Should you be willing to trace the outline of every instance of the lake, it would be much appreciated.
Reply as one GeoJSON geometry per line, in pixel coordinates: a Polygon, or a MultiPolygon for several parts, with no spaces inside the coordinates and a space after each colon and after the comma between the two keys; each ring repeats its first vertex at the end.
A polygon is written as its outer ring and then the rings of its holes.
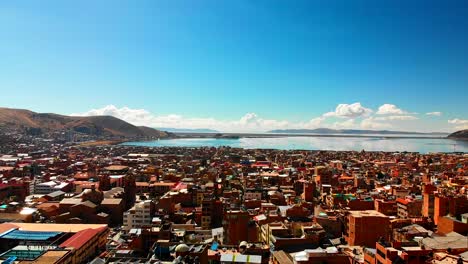
{"type": "Polygon", "coordinates": [[[315,137],[311,136],[297,137],[289,137],[269,137],[229,139],[201,138],[183,138],[136,142],[126,142],[121,145],[157,147],[216,147],[227,146],[237,148],[258,149],[278,149],[287,150],[291,149],[312,150],[357,151],[365,150],[368,151],[402,151],[426,153],[433,152],[468,152],[468,141],[464,141],[441,138],[407,138],[403,137],[399,138],[373,137],[315,137]]]}

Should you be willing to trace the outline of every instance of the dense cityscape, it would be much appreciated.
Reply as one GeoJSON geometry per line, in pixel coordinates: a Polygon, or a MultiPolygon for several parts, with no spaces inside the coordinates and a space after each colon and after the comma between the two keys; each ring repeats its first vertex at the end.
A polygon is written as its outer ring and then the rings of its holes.
{"type": "Polygon", "coordinates": [[[387,1],[311,0],[82,0],[78,1],[36,0],[5,1],[0,1],[0,264],[468,264],[468,0],[387,1]]]}
{"type": "Polygon", "coordinates": [[[0,159],[0,199],[0,235],[1,259],[6,263],[271,263],[279,264],[310,263],[468,263],[468,209],[467,187],[468,155],[461,153],[442,153],[424,154],[404,152],[285,151],[268,149],[212,148],[153,148],[94,143],[70,142],[55,135],[44,137],[10,134],[2,144],[0,159]]]}

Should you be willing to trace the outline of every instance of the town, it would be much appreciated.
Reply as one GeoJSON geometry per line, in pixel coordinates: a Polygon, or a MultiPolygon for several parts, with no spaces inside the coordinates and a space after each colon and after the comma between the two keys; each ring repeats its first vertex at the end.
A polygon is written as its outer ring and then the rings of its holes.
{"type": "Polygon", "coordinates": [[[425,154],[402,152],[315,151],[200,147],[141,147],[104,144],[87,144],[22,136],[13,140],[8,137],[3,140],[0,156],[0,259],[5,263],[271,263],[279,264],[306,263],[350,264],[359,263],[375,264],[390,263],[468,263],[468,155],[461,153],[439,153],[425,154]]]}
{"type": "Polygon", "coordinates": [[[0,2],[0,264],[468,264],[468,1],[424,1],[198,0],[82,1],[26,0],[0,2]]]}

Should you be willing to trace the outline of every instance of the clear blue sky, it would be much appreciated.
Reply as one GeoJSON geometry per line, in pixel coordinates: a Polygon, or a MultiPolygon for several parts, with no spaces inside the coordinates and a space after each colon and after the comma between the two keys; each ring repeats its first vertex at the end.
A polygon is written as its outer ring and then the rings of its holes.
{"type": "Polygon", "coordinates": [[[384,103],[392,104],[411,113],[443,112],[426,124],[446,124],[449,119],[468,119],[468,1],[333,1],[217,0],[81,1],[1,1],[0,9],[0,106],[26,108],[41,112],[80,113],[110,105],[146,110],[155,115],[177,114],[189,118],[210,118],[236,121],[245,114],[253,112],[265,119],[286,120],[293,122],[303,122],[334,110],[339,103],[349,104],[358,102],[374,111],[384,103]]]}

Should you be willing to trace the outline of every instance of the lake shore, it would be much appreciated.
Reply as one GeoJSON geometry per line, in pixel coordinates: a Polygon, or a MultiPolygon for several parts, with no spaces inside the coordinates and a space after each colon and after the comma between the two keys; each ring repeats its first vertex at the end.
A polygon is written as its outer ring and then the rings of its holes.
{"type": "Polygon", "coordinates": [[[418,134],[403,134],[399,135],[391,134],[386,135],[368,134],[314,134],[292,133],[226,133],[192,133],[179,132],[175,133],[173,138],[222,138],[226,139],[233,138],[271,138],[294,137],[320,137],[359,138],[373,138],[396,139],[402,138],[409,139],[444,139],[448,137],[442,136],[426,134],[422,135],[418,134]],[[217,136],[218,135],[223,135],[221,136],[217,136]]]}

